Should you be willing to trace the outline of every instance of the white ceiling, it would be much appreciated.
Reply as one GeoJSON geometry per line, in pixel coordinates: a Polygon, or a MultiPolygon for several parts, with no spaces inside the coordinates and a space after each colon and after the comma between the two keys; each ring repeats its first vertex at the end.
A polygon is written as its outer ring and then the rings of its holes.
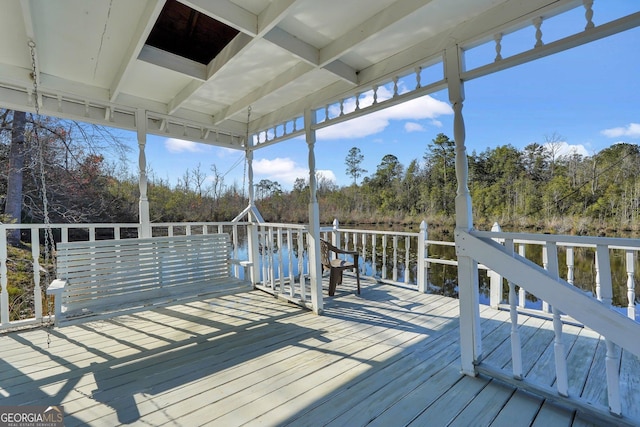
{"type": "MultiPolygon", "coordinates": [[[[135,110],[144,110],[149,117],[240,135],[247,133],[248,108],[251,107],[251,121],[266,127],[276,125],[268,118],[300,115],[305,108],[319,107],[339,97],[368,90],[376,79],[413,67],[420,61],[427,63],[448,47],[488,38],[497,32],[530,23],[532,16],[550,15],[583,4],[578,0],[185,0],[179,1],[241,32],[206,66],[144,45],[165,1],[158,0],[4,0],[0,6],[0,106],[34,111],[34,102],[29,93],[33,90],[32,63],[28,41],[34,40],[38,75],[37,91],[43,97],[40,112],[135,129],[135,110]]],[[[211,143],[234,144],[233,139],[211,143]]],[[[201,134],[190,139],[203,140],[201,134]]]]}

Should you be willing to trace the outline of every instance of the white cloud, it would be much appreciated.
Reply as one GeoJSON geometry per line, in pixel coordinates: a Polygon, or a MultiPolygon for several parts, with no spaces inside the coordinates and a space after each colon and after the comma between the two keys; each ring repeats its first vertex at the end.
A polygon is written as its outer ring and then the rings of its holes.
{"type": "Polygon", "coordinates": [[[425,130],[424,126],[418,123],[414,122],[406,122],[404,126],[405,131],[410,133],[411,132],[421,132],[425,131],[425,130]]]}
{"type": "MultiPolygon", "coordinates": [[[[429,96],[423,96],[373,113],[324,128],[318,131],[318,138],[323,140],[360,138],[380,133],[390,125],[390,120],[411,121],[430,119],[434,120],[440,116],[454,114],[449,104],[429,96]]],[[[372,104],[371,95],[369,94],[359,100],[362,107],[372,104]]],[[[378,94],[378,102],[390,98],[390,94],[381,89],[378,94]]],[[[353,111],[355,102],[351,100],[343,105],[344,111],[353,111]]],[[[330,108],[330,117],[337,116],[336,106],[330,108]]]]}
{"type": "MultiPolygon", "coordinates": [[[[292,187],[296,179],[301,178],[308,182],[309,176],[309,172],[308,168],[297,165],[291,158],[276,158],[274,159],[260,159],[253,162],[253,167],[256,183],[261,179],[267,179],[278,182],[284,187],[292,187]]],[[[336,174],[331,170],[317,170],[316,174],[330,181],[337,182],[336,174]]]]}
{"type": "Polygon", "coordinates": [[[167,150],[171,153],[191,152],[192,153],[205,152],[204,144],[197,143],[192,141],[188,141],[172,138],[166,139],[164,144],[167,150]]]}
{"type": "Polygon", "coordinates": [[[331,170],[317,170],[315,175],[319,178],[322,177],[327,180],[336,183],[337,179],[335,173],[331,170]]]}
{"type": "Polygon", "coordinates": [[[640,123],[631,123],[625,127],[619,127],[602,130],[601,134],[610,138],[616,138],[624,136],[634,138],[640,138],[640,123]]]}
{"type": "Polygon", "coordinates": [[[273,159],[261,159],[253,161],[253,166],[254,174],[277,182],[281,184],[290,185],[294,183],[296,178],[308,178],[308,169],[297,165],[291,158],[277,158],[273,159]]]}
{"type": "MultiPolygon", "coordinates": [[[[570,156],[574,154],[578,154],[584,156],[588,156],[590,155],[588,151],[584,145],[579,144],[575,145],[571,145],[566,142],[559,142],[557,147],[555,147],[555,151],[556,158],[566,156],[570,156]]],[[[549,149],[549,143],[544,145],[549,149]]]]}

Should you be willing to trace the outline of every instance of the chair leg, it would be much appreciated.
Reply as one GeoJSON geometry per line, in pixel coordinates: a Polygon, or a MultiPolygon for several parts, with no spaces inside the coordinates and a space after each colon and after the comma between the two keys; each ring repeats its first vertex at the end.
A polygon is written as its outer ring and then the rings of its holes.
{"type": "Polygon", "coordinates": [[[340,271],[334,268],[330,269],[330,275],[329,286],[328,295],[330,296],[334,296],[335,292],[339,279],[340,271]]]}
{"type": "Polygon", "coordinates": [[[354,269],[356,270],[357,286],[357,294],[360,295],[360,283],[359,270],[358,268],[354,269]]]}

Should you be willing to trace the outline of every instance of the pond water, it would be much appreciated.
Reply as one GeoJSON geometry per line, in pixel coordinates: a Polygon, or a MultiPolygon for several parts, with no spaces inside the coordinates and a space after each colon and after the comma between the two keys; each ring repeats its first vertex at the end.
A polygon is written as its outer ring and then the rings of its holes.
{"type": "MultiPolygon", "coordinates": [[[[574,286],[596,295],[595,248],[574,248],[574,286]]],[[[428,292],[458,298],[457,266],[434,263],[430,263],[428,270],[428,292]]],[[[613,305],[620,308],[621,312],[626,315],[627,299],[627,276],[624,251],[611,251],[611,268],[613,288],[613,305]]],[[[371,248],[367,247],[365,257],[364,275],[390,279],[393,277],[393,241],[389,237],[386,247],[386,265],[383,266],[382,251],[382,240],[378,240],[376,250],[375,271],[372,259],[371,248]]],[[[428,245],[428,257],[449,260],[456,260],[454,246],[428,245]]],[[[409,254],[409,284],[417,284],[417,265],[416,242],[412,241],[409,254]]],[[[479,270],[480,303],[489,304],[489,278],[484,270],[479,270]]],[[[397,282],[405,282],[405,256],[404,244],[401,240],[397,253],[397,282]]],[[[542,245],[526,245],[526,257],[542,267],[542,245]]],[[[277,251],[282,251],[283,260],[282,275],[289,276],[288,247],[284,244],[272,254],[277,264],[280,255],[277,251]]],[[[558,246],[560,277],[567,279],[566,248],[558,246]]],[[[540,309],[543,303],[533,295],[526,294],[526,307],[540,309]]],[[[635,282],[640,281],[640,261],[636,256],[635,263],[635,282]]],[[[239,249],[241,257],[247,258],[246,240],[242,239],[239,249]]],[[[296,249],[293,262],[294,276],[298,275],[298,254],[296,249]]],[[[308,274],[307,267],[308,262],[306,250],[303,255],[304,274],[308,274]]],[[[260,259],[260,270],[262,275],[262,259],[260,259]]],[[[506,283],[503,295],[507,295],[506,283]]],[[[435,239],[430,235],[428,239],[435,239]]]]}

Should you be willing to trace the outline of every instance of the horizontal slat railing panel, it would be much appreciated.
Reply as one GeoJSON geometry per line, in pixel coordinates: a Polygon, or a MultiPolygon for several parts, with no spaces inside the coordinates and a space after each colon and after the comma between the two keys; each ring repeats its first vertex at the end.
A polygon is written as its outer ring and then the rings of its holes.
{"type": "Polygon", "coordinates": [[[91,241],[60,244],[58,248],[58,278],[66,281],[57,317],[94,316],[106,317],[109,312],[120,313],[210,293],[228,292],[234,289],[250,288],[247,283],[231,277],[229,257],[230,242],[227,234],[189,235],[119,241],[91,241]]]}
{"type": "MultiPolygon", "coordinates": [[[[2,236],[0,256],[0,331],[32,324],[41,324],[51,311],[48,307],[51,304],[40,304],[40,301],[45,302],[42,290],[47,286],[47,272],[51,272],[51,267],[43,263],[47,251],[39,237],[45,229],[52,229],[57,247],[67,242],[91,241],[96,245],[94,251],[100,251],[101,245],[112,245],[116,241],[122,244],[119,250],[127,250],[127,246],[138,240],[140,225],[128,223],[88,223],[86,224],[53,224],[46,226],[42,224],[0,224],[0,229],[2,236]],[[24,242],[33,244],[29,254],[22,254],[26,251],[9,251],[6,241],[6,235],[9,230],[22,230],[22,236],[30,236],[30,241],[24,242]],[[25,283],[23,278],[16,278],[12,270],[6,268],[7,263],[20,262],[32,262],[31,277],[31,284],[25,283]],[[15,294],[15,288],[24,289],[24,294],[15,294]]],[[[245,240],[247,226],[246,222],[200,222],[196,223],[152,223],[153,235],[157,236],[210,235],[225,232],[231,235],[233,258],[246,257],[246,253],[239,249],[245,240]]],[[[236,262],[232,271],[234,277],[242,277],[244,266],[236,262]]],[[[198,258],[188,265],[197,267],[197,263],[204,262],[203,258],[198,258]]],[[[48,251],[53,255],[60,252],[48,251]]]]}

